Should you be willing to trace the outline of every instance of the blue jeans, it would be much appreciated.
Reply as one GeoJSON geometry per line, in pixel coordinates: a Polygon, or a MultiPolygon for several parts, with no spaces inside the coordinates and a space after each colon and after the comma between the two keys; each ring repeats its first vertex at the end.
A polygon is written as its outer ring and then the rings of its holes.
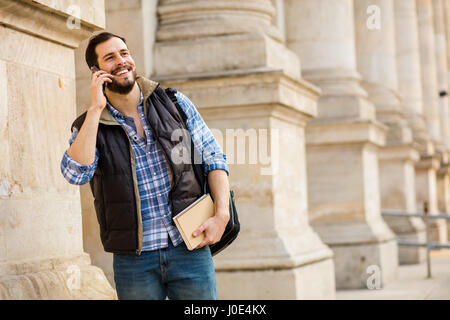
{"type": "Polygon", "coordinates": [[[196,300],[217,300],[217,293],[214,267],[209,246],[191,251],[188,250],[184,242],[175,247],[169,239],[169,248],[143,252],[138,256],[113,254],[114,279],[119,300],[162,300],[167,297],[172,300],[181,300],[185,299],[196,300]]]}

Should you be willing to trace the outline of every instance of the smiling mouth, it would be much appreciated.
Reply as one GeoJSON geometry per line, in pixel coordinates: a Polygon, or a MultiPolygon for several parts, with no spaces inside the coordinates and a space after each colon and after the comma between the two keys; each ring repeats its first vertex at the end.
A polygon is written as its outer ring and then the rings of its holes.
{"type": "Polygon", "coordinates": [[[114,73],[115,76],[119,76],[119,77],[127,75],[130,71],[127,67],[126,69],[122,69],[117,72],[114,73]]]}

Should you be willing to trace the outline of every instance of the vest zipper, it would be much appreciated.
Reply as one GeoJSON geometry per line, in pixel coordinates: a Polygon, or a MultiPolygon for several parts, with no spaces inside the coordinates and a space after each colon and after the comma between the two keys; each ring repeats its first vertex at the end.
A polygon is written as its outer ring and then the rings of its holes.
{"type": "MultiPolygon", "coordinates": [[[[135,167],[135,165],[133,170],[133,165],[131,165],[131,169],[133,177],[133,188],[135,192],[136,200],[136,207],[137,229],[138,227],[137,234],[137,243],[138,247],[135,252],[138,256],[141,254],[142,250],[143,234],[142,217],[140,207],[140,200],[139,191],[137,188],[137,179],[135,167]]],[[[130,154],[130,162],[133,163],[134,161],[134,154],[130,138],[129,139],[128,134],[123,126],[121,126],[124,131],[129,142],[130,154]]]]}
{"type": "MultiPolygon", "coordinates": [[[[176,185],[175,182],[175,171],[174,171],[172,163],[165,152],[161,145],[159,140],[155,134],[155,131],[149,120],[149,125],[150,129],[152,132],[153,138],[155,142],[159,147],[159,148],[162,152],[167,164],[170,167],[167,169],[171,171],[171,175],[173,182],[173,188],[171,182],[171,189],[169,192],[169,202],[171,210],[171,215],[173,218],[173,214],[172,193],[174,189],[175,189],[178,183],[176,185]]],[[[144,112],[146,117],[147,117],[148,113],[147,106],[147,98],[146,100],[144,96],[144,112]],[[147,112],[146,114],[145,112],[146,110],[147,112]]],[[[157,88],[160,85],[158,84],[157,88]]],[[[172,219],[172,223],[174,223],[173,221],[172,219]]]]}

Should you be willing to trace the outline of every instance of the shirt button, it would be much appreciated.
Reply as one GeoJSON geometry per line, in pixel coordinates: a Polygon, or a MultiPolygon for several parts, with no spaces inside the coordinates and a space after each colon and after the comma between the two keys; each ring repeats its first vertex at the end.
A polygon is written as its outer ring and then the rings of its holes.
{"type": "Polygon", "coordinates": [[[154,176],[156,176],[156,173],[153,173],[154,176]]]}
{"type": "Polygon", "coordinates": [[[161,197],[161,194],[158,194],[159,197],[161,197]]]}

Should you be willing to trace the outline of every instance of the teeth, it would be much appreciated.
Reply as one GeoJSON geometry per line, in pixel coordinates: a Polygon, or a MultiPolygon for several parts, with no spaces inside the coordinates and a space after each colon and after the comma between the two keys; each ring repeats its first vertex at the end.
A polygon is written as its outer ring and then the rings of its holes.
{"type": "Polygon", "coordinates": [[[128,72],[128,70],[124,70],[119,73],[116,75],[121,75],[128,72]]]}

